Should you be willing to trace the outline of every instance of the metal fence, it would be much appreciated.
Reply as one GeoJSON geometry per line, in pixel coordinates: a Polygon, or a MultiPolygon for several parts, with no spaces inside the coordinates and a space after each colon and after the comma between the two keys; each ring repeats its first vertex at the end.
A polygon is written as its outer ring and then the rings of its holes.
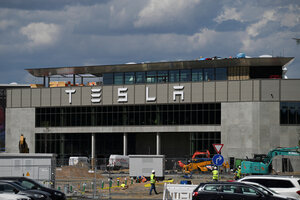
{"type": "MultiPolygon", "coordinates": [[[[89,198],[100,199],[136,199],[150,197],[148,193],[149,193],[150,186],[149,181],[143,182],[142,177],[129,177],[129,170],[124,168],[114,169],[107,167],[108,163],[108,159],[97,159],[94,166],[92,166],[91,161],[81,162],[71,166],[67,164],[69,160],[57,160],[56,176],[55,187],[74,199],[79,198],[85,199],[89,198]]],[[[165,158],[165,182],[170,183],[180,183],[184,180],[190,180],[193,184],[197,184],[211,180],[211,170],[204,172],[200,170],[193,171],[192,175],[186,176],[181,167],[179,166],[178,161],[184,163],[188,163],[188,158],[165,158]]],[[[288,158],[279,156],[273,160],[273,173],[285,175],[300,175],[300,160],[296,157],[290,157],[288,158]]],[[[227,169],[221,166],[220,171],[221,180],[227,181],[234,179],[233,169],[227,169]]],[[[164,182],[162,181],[157,184],[157,190],[161,192],[160,194],[153,198],[161,199],[162,197],[163,186],[164,182]]]]}

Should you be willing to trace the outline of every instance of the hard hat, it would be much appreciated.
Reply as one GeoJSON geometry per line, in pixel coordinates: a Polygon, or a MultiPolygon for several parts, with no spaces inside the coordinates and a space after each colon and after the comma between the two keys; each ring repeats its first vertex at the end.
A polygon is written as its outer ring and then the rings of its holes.
{"type": "Polygon", "coordinates": [[[216,165],[214,168],[215,169],[217,169],[216,165]]]}
{"type": "Polygon", "coordinates": [[[152,170],[152,173],[155,173],[155,170],[152,170]]]}
{"type": "Polygon", "coordinates": [[[239,166],[239,170],[241,167],[242,166],[239,166]]]}

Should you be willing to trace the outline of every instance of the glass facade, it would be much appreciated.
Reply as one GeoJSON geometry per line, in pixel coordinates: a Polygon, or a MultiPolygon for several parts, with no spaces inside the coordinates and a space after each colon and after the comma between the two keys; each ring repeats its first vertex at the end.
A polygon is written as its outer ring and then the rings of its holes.
{"type": "MultiPolygon", "coordinates": [[[[91,133],[74,133],[70,134],[66,133],[35,133],[35,153],[54,153],[58,155],[58,159],[65,159],[67,165],[69,156],[83,156],[90,157],[91,153],[91,142],[91,133]]],[[[186,132],[179,134],[186,139],[176,140],[175,143],[179,146],[189,146],[189,148],[184,148],[172,156],[192,156],[195,151],[204,151],[209,150],[213,155],[214,151],[212,144],[221,142],[221,132],[186,132]]],[[[95,133],[96,146],[95,149],[96,158],[107,158],[112,154],[123,155],[123,133],[95,133]]],[[[128,141],[128,154],[148,154],[150,150],[155,155],[156,148],[155,141],[156,133],[127,133],[128,141]],[[140,147],[141,142],[148,146],[145,148],[140,147]],[[151,144],[151,137],[153,140],[154,144],[151,144]],[[148,141],[144,141],[146,137],[148,141]]],[[[177,151],[170,148],[165,148],[166,146],[170,147],[168,138],[173,136],[175,133],[161,133],[162,139],[164,142],[162,150],[162,154],[169,155],[177,151]]]]}
{"type": "Polygon", "coordinates": [[[205,68],[201,69],[195,69],[189,70],[191,69],[175,70],[153,71],[141,72],[109,73],[103,74],[103,85],[120,84],[132,84],[153,83],[163,83],[172,82],[170,83],[179,82],[191,82],[189,81],[196,82],[204,81],[221,80],[227,80],[228,78],[227,68],[205,68]]]}
{"type": "Polygon", "coordinates": [[[221,132],[201,132],[199,133],[191,133],[190,136],[190,155],[193,155],[195,151],[207,152],[206,151],[206,150],[210,150],[208,151],[213,154],[215,151],[212,144],[220,144],[221,142],[221,132]]]}
{"type": "Polygon", "coordinates": [[[280,124],[285,125],[290,125],[294,124],[296,125],[300,125],[300,102],[281,102],[280,105],[280,124]]]}
{"type": "Polygon", "coordinates": [[[59,127],[82,126],[128,126],[132,125],[136,126],[143,125],[219,125],[221,122],[221,103],[205,103],[203,104],[168,104],[146,105],[115,106],[80,107],[46,107],[36,108],[36,127],[59,127]]]}

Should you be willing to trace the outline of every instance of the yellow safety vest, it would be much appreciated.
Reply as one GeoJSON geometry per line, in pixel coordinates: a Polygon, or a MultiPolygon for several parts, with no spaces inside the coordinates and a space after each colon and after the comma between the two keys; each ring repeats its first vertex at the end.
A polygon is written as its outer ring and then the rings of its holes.
{"type": "Polygon", "coordinates": [[[155,184],[156,180],[155,179],[155,175],[153,174],[151,174],[150,178],[150,182],[151,184],[155,184]]]}
{"type": "Polygon", "coordinates": [[[237,172],[237,178],[241,178],[241,169],[238,169],[237,172]]]}
{"type": "Polygon", "coordinates": [[[218,170],[214,170],[212,171],[213,175],[213,180],[218,180],[218,170]]]}

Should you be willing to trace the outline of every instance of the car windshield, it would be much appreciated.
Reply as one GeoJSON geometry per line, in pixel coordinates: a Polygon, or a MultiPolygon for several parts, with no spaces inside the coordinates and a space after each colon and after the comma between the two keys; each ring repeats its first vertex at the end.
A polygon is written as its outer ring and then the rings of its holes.
{"type": "Polygon", "coordinates": [[[11,184],[15,186],[18,190],[22,191],[27,190],[29,190],[29,188],[27,188],[22,185],[20,184],[22,183],[15,181],[17,182],[11,182],[11,184]]]}

